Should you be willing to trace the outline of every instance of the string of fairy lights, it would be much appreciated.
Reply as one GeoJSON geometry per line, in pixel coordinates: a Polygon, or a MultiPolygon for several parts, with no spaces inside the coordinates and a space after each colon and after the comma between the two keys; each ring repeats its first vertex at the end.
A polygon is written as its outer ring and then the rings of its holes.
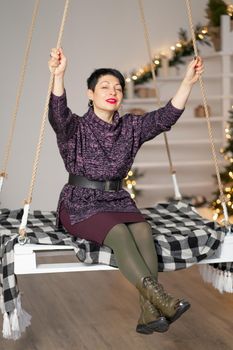
{"type": "MultiPolygon", "coordinates": [[[[180,29],[178,41],[174,44],[170,46],[169,51],[168,49],[166,54],[165,51],[159,53],[154,56],[152,61],[156,75],[158,73],[158,69],[163,66],[164,62],[170,67],[175,66],[178,64],[184,64],[183,57],[192,55],[194,51],[193,50],[192,40],[187,38],[187,33],[184,29],[180,29]]],[[[152,78],[151,69],[151,64],[149,63],[141,67],[130,72],[132,73],[127,74],[126,79],[126,83],[130,83],[131,81],[135,84],[140,84],[146,82],[152,78]]],[[[208,38],[208,30],[207,26],[197,25],[195,29],[196,40],[200,42],[201,44],[205,44],[210,45],[208,38]]]]}
{"type": "MultiPolygon", "coordinates": [[[[188,40],[186,30],[181,29],[179,33],[179,37],[178,41],[174,44],[170,46],[169,50],[165,53],[164,51],[158,54],[154,55],[152,62],[154,66],[155,73],[157,74],[159,69],[165,62],[170,67],[175,66],[178,64],[186,63],[182,59],[182,57],[191,55],[194,53],[193,48],[192,39],[188,40]]],[[[126,74],[126,83],[134,82],[134,85],[144,83],[152,78],[151,69],[151,64],[147,63],[146,65],[130,72],[131,73],[126,74]]],[[[208,38],[208,27],[197,24],[194,30],[197,42],[204,44],[210,45],[208,38]]],[[[227,6],[227,14],[231,17],[233,17],[233,4],[229,3],[227,6]]]]}
{"type": "Polygon", "coordinates": [[[137,183],[136,181],[139,177],[143,176],[143,174],[138,172],[138,169],[131,169],[128,173],[126,177],[123,182],[124,187],[126,187],[128,191],[129,192],[132,199],[135,199],[136,197],[140,192],[141,191],[136,188],[137,183]]]}
{"type": "Polygon", "coordinates": [[[130,170],[128,173],[127,177],[124,180],[124,184],[133,199],[137,196],[136,195],[134,191],[135,190],[136,182],[133,170],[130,170]]]}

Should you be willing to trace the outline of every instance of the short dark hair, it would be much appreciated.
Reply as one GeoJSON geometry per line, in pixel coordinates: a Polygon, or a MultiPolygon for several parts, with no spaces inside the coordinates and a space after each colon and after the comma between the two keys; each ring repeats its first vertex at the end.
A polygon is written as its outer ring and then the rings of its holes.
{"type": "Polygon", "coordinates": [[[111,75],[117,78],[118,79],[123,91],[124,91],[125,85],[125,80],[123,75],[118,70],[110,68],[101,68],[94,70],[94,71],[89,77],[87,80],[87,85],[90,90],[94,91],[100,77],[103,76],[107,75],[111,75]]]}

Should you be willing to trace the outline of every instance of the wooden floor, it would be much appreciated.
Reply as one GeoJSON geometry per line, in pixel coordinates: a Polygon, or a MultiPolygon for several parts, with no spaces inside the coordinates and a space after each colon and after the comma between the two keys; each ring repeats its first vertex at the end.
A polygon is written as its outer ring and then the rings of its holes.
{"type": "Polygon", "coordinates": [[[19,277],[19,283],[20,289],[23,294],[23,306],[32,316],[32,324],[20,340],[14,342],[0,339],[0,350],[153,350],[233,350],[233,294],[221,294],[210,286],[202,282],[197,266],[185,270],[160,274],[160,280],[169,292],[179,297],[185,297],[191,302],[192,308],[170,327],[169,331],[163,334],[155,333],[151,335],[140,335],[134,331],[139,314],[138,295],[134,287],[130,285],[118,271],[70,273],[26,276],[19,277]]]}

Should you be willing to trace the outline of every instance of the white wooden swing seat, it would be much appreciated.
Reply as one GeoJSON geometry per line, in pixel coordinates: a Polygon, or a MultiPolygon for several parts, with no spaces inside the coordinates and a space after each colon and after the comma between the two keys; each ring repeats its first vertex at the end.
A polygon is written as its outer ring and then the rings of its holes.
{"type": "MultiPolygon", "coordinates": [[[[43,252],[43,256],[47,256],[45,255],[51,256],[62,255],[70,255],[74,252],[74,248],[68,246],[46,245],[42,245],[32,244],[22,245],[16,244],[14,248],[15,266],[14,270],[16,275],[25,274],[55,273],[64,272],[72,272],[110,270],[115,270],[117,269],[109,265],[99,264],[89,264],[80,262],[72,263],[55,263],[43,264],[37,263],[37,259],[38,253],[43,252]]],[[[199,264],[205,264],[225,262],[231,262],[233,259],[233,236],[226,236],[224,242],[221,247],[216,253],[216,255],[209,259],[205,259],[199,262],[199,264]]]]}
{"type": "Polygon", "coordinates": [[[37,262],[38,255],[48,256],[67,255],[75,255],[73,246],[48,245],[34,244],[26,244],[24,245],[16,244],[14,248],[14,271],[16,275],[23,274],[32,274],[49,273],[72,272],[90,271],[111,270],[115,270],[117,269],[109,265],[101,264],[90,264],[77,261],[78,262],[62,263],[54,263],[42,264],[37,262]]]}
{"type": "MultiPolygon", "coordinates": [[[[25,274],[57,273],[64,272],[72,272],[110,270],[117,270],[116,268],[108,265],[100,264],[91,264],[79,262],[65,263],[51,263],[45,264],[37,263],[37,258],[40,253],[44,256],[69,255],[74,254],[74,248],[70,246],[50,245],[32,244],[28,244],[24,245],[16,244],[14,248],[14,270],[16,275],[25,274]]],[[[224,241],[216,252],[212,258],[206,259],[201,260],[198,264],[207,264],[229,262],[233,262],[233,235],[226,235],[224,241]]]]}
{"type": "Polygon", "coordinates": [[[208,259],[204,259],[199,262],[199,264],[211,264],[228,262],[232,262],[233,260],[233,234],[229,234],[225,236],[224,241],[220,246],[215,255],[212,257],[208,259]]]}

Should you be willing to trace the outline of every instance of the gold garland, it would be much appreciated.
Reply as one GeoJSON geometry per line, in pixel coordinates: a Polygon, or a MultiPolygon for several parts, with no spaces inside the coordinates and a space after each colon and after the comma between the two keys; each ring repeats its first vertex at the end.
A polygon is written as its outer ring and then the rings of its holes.
{"type": "MultiPolygon", "coordinates": [[[[185,63],[182,58],[190,56],[194,53],[193,49],[192,40],[187,38],[187,32],[181,28],[179,32],[179,40],[175,44],[170,47],[170,54],[165,54],[165,52],[161,52],[153,57],[152,61],[154,66],[155,72],[157,75],[158,68],[162,66],[162,60],[167,58],[169,66],[176,66],[180,64],[184,64],[185,63]]],[[[144,66],[136,70],[131,71],[131,73],[126,76],[126,82],[128,83],[132,81],[135,84],[140,84],[152,79],[151,69],[150,62],[144,66]]],[[[203,44],[207,44],[205,45],[211,46],[211,45],[208,39],[208,28],[199,24],[195,29],[196,40],[203,44]]]]}

